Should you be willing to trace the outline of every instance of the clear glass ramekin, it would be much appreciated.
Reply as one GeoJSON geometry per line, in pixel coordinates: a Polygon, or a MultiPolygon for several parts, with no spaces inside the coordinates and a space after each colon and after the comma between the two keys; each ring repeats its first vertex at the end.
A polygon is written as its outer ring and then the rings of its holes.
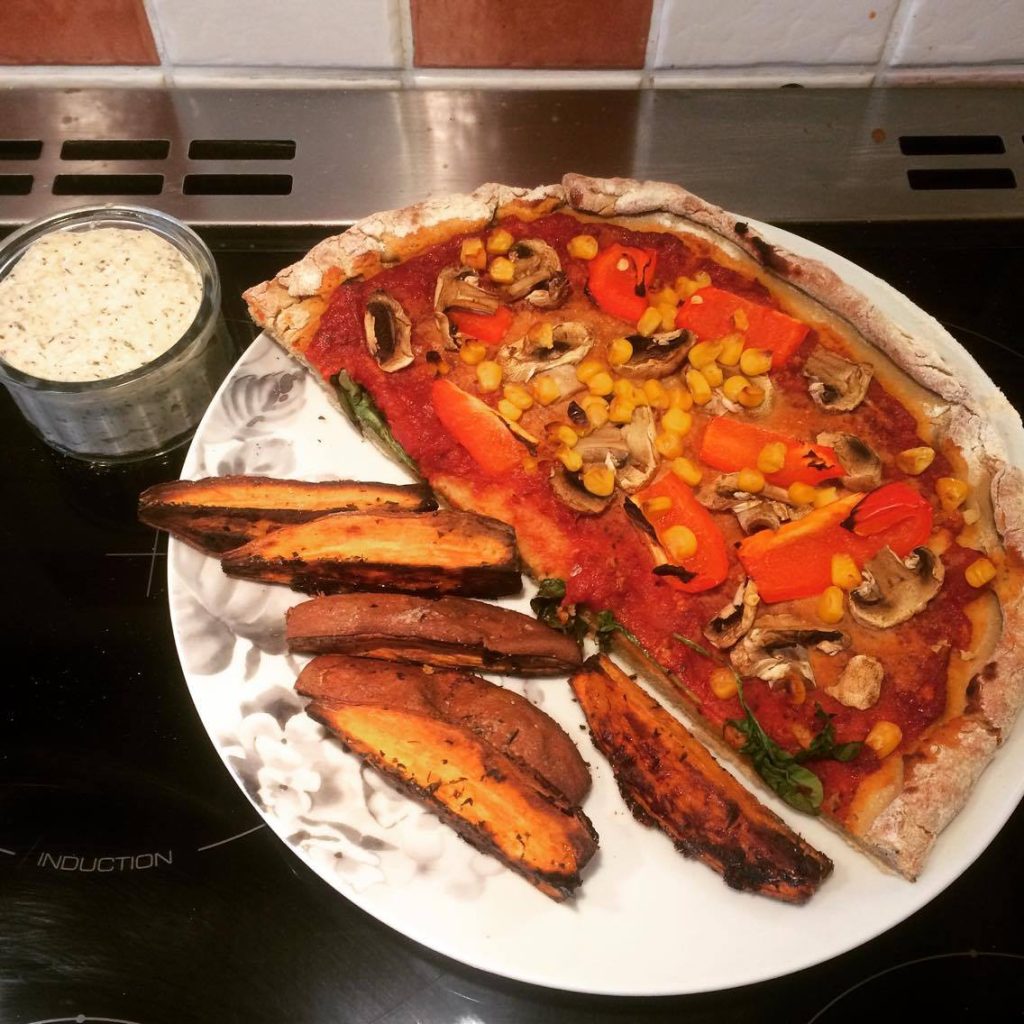
{"type": "Polygon", "coordinates": [[[164,353],[135,370],[101,380],[65,382],[36,377],[14,367],[0,357],[0,379],[31,426],[48,445],[66,454],[98,462],[113,462],[148,457],[170,450],[191,435],[231,364],[231,343],[220,312],[221,292],[218,271],[208,247],[189,227],[174,218],[154,210],[118,204],[75,209],[33,222],[0,242],[0,281],[10,272],[34,241],[54,232],[80,232],[103,228],[153,231],[171,244],[196,268],[203,286],[198,312],[184,334],[164,353]]]}

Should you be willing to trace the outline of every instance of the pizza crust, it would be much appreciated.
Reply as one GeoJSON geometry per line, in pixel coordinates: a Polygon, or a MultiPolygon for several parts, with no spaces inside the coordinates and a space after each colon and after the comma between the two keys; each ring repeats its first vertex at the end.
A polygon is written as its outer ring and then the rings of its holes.
{"type": "MultiPolygon", "coordinates": [[[[254,319],[291,354],[300,360],[334,289],[345,280],[372,275],[457,234],[480,231],[507,212],[533,217],[565,207],[582,215],[616,220],[633,219],[631,226],[642,231],[645,226],[700,235],[739,260],[752,263],[774,281],[825,308],[883,354],[930,394],[928,415],[942,435],[964,452],[974,486],[988,483],[993,520],[1010,559],[1019,564],[1024,546],[1024,472],[1010,461],[1003,435],[993,424],[1024,434],[1019,415],[1006,398],[977,370],[978,391],[936,351],[894,323],[855,288],[821,262],[796,255],[763,239],[747,222],[673,184],[567,174],[560,183],[530,190],[491,183],[467,194],[452,195],[366,218],[341,235],[328,238],[274,278],[244,293],[254,319]]],[[[937,835],[962,807],[974,785],[1012,725],[1024,701],[1024,649],[1016,638],[1024,632],[1024,596],[1017,585],[999,593],[1004,625],[989,667],[974,679],[968,714],[938,727],[916,753],[904,759],[902,789],[869,821],[858,821],[857,833],[844,835],[908,878],[916,877],[937,835]]],[[[924,318],[922,332],[943,331],[936,320],[924,318]]],[[[860,804],[873,805],[868,794],[860,804]]],[[[1021,578],[1015,568],[1010,581],[1021,578]]]]}

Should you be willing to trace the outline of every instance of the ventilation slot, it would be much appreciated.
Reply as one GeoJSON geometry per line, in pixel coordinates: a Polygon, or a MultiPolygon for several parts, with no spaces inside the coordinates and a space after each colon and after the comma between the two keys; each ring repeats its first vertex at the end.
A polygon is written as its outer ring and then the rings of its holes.
{"type": "Polygon", "coordinates": [[[0,160],[35,160],[40,157],[42,149],[42,142],[38,140],[0,140],[0,160]]]}
{"type": "Polygon", "coordinates": [[[1002,138],[995,135],[910,135],[899,137],[900,150],[905,155],[919,156],[926,155],[981,155],[1004,154],[1006,150],[1002,138]]]}
{"type": "Polygon", "coordinates": [[[191,174],[185,176],[182,190],[185,195],[288,195],[292,192],[292,175],[252,174],[191,174]]]}
{"type": "Polygon", "coordinates": [[[963,168],[961,169],[912,169],[907,171],[908,182],[913,190],[965,190],[1016,189],[1016,181],[1012,170],[1008,168],[963,168]]]}
{"type": "Polygon", "coordinates": [[[0,196],[9,196],[26,195],[31,192],[33,181],[33,176],[29,175],[6,175],[0,174],[0,196]]]}
{"type": "Polygon", "coordinates": [[[119,175],[113,174],[60,174],[54,179],[53,195],[157,195],[161,193],[164,179],[162,175],[128,174],[119,175]]]}
{"type": "Polygon", "coordinates": [[[64,142],[61,149],[61,160],[162,160],[167,158],[170,148],[169,140],[132,140],[69,140],[64,142]]]}
{"type": "Polygon", "coordinates": [[[189,158],[195,160],[293,160],[296,152],[296,144],[294,140],[195,140],[190,143],[188,154],[189,158]]]}

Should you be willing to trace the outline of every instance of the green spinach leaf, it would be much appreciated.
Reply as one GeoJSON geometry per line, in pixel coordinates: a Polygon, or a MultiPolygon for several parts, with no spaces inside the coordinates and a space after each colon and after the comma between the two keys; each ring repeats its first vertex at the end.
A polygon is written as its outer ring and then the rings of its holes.
{"type": "Polygon", "coordinates": [[[388,455],[394,458],[419,477],[419,470],[415,463],[395,439],[385,417],[366,390],[351,379],[345,371],[340,371],[333,380],[342,410],[351,423],[364,436],[375,442],[388,455]]]}

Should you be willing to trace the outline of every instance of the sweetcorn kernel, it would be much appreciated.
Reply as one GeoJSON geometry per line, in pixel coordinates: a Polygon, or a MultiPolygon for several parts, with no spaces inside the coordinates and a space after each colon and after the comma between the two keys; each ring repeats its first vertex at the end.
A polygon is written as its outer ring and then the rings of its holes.
{"type": "Polygon", "coordinates": [[[699,369],[691,369],[686,371],[685,379],[694,403],[700,406],[707,404],[712,399],[712,390],[707,380],[699,369]]]}
{"type": "Polygon", "coordinates": [[[607,357],[610,365],[615,366],[623,365],[630,359],[633,354],[633,345],[626,337],[620,337],[613,340],[609,346],[607,357]]]}
{"type": "Polygon", "coordinates": [[[697,551],[697,537],[691,529],[682,525],[675,525],[670,527],[661,534],[661,540],[671,559],[676,562],[681,562],[691,557],[697,551]]]}
{"type": "Polygon", "coordinates": [[[771,369],[772,354],[769,350],[758,348],[747,348],[741,353],[739,364],[742,372],[748,376],[758,376],[766,373],[771,369]]]}
{"type": "Polygon", "coordinates": [[[570,449],[575,447],[579,440],[579,436],[573,428],[565,424],[561,424],[556,428],[554,433],[557,438],[565,447],[570,449]]]}
{"type": "Polygon", "coordinates": [[[586,401],[583,405],[589,424],[592,428],[596,429],[606,424],[609,419],[609,408],[608,404],[604,399],[597,396],[585,396],[586,401]]]}
{"type": "Polygon", "coordinates": [[[832,554],[831,563],[831,579],[833,585],[847,591],[855,589],[861,584],[863,577],[855,561],[849,554],[843,553],[832,554]]]}
{"type": "Polygon", "coordinates": [[[832,585],[825,589],[818,601],[817,612],[819,619],[826,624],[835,624],[842,620],[845,614],[844,599],[844,592],[838,585],[832,585]]]}
{"type": "Polygon", "coordinates": [[[926,470],[934,460],[935,452],[930,446],[919,446],[902,451],[896,455],[896,464],[901,471],[910,475],[918,475],[926,470]]]}
{"type": "Polygon", "coordinates": [[[561,397],[561,391],[556,379],[548,375],[542,375],[534,379],[531,385],[534,398],[543,405],[548,405],[555,401],[561,397]]]}
{"type": "Polygon", "coordinates": [[[990,559],[983,557],[972,562],[965,570],[965,578],[971,587],[980,588],[996,577],[997,571],[995,565],[990,559]]]}
{"type": "Polygon", "coordinates": [[[669,430],[662,430],[657,433],[654,443],[655,448],[659,454],[668,459],[673,459],[680,456],[683,450],[683,441],[681,436],[673,431],[669,430]]]}
{"type": "Polygon", "coordinates": [[[522,409],[507,399],[501,398],[497,404],[498,412],[506,419],[512,422],[518,421],[522,415],[522,409]]]}
{"type": "Polygon", "coordinates": [[[756,464],[761,473],[770,474],[775,473],[782,469],[786,459],[787,447],[783,442],[770,442],[763,447],[758,455],[756,464]]]}
{"type": "Polygon", "coordinates": [[[757,408],[765,401],[765,393],[762,388],[754,384],[750,384],[740,392],[737,400],[739,404],[746,408],[757,408]]]}
{"type": "Polygon", "coordinates": [[[660,322],[659,327],[662,332],[670,332],[674,330],[676,321],[677,309],[675,305],[663,303],[658,303],[654,308],[659,312],[660,318],[660,322]]]}
{"type": "Polygon", "coordinates": [[[737,475],[737,489],[750,493],[760,493],[764,488],[766,483],[763,475],[759,470],[750,468],[742,468],[737,475]]]}
{"type": "Polygon", "coordinates": [[[636,406],[648,406],[650,403],[646,393],[642,386],[633,384],[627,397],[630,397],[636,406]]]}
{"type": "Polygon", "coordinates": [[[465,239],[460,248],[460,259],[463,265],[479,270],[485,269],[487,261],[487,256],[482,239],[473,237],[465,239]]]}
{"type": "Polygon", "coordinates": [[[669,397],[667,391],[658,379],[651,378],[643,381],[642,388],[648,403],[653,407],[661,409],[667,408],[669,404],[669,397]]]}
{"type": "Polygon", "coordinates": [[[646,337],[652,336],[661,327],[661,315],[657,308],[649,306],[644,312],[637,323],[637,329],[638,333],[646,337]]]}
{"type": "Polygon", "coordinates": [[[586,383],[591,394],[601,396],[605,396],[611,394],[614,388],[614,382],[610,374],[606,371],[601,371],[589,378],[586,383]]]}
{"type": "Polygon", "coordinates": [[[527,333],[527,338],[533,346],[540,348],[550,348],[554,345],[553,330],[553,325],[548,322],[535,322],[529,329],[527,333]]]}
{"type": "Polygon", "coordinates": [[[666,430],[672,431],[681,436],[685,436],[690,431],[693,421],[693,417],[691,413],[678,408],[671,408],[661,416],[661,427],[666,430]]]}
{"type": "Polygon", "coordinates": [[[945,511],[954,511],[963,503],[969,492],[969,485],[964,481],[955,478],[941,477],[936,482],[936,492],[939,498],[941,506],[945,511]]]}
{"type": "Polygon", "coordinates": [[[635,404],[628,398],[616,396],[611,401],[609,407],[609,418],[613,423],[622,424],[626,424],[631,421],[635,410],[635,404]]]}
{"type": "Polygon", "coordinates": [[[487,252],[493,255],[503,255],[508,252],[514,242],[513,236],[506,230],[502,228],[497,228],[490,233],[487,239],[486,246],[487,252]]]}
{"type": "Polygon", "coordinates": [[[679,296],[672,288],[665,286],[656,293],[650,296],[650,300],[653,305],[669,305],[676,306],[679,302],[679,296]]]}
{"type": "Polygon", "coordinates": [[[566,448],[561,448],[556,452],[556,456],[569,472],[577,472],[582,468],[583,462],[581,455],[577,452],[566,448]]]}
{"type": "Polygon", "coordinates": [[[678,386],[668,389],[669,408],[678,409],[685,411],[692,409],[694,402],[693,397],[687,389],[678,386]]]}
{"type": "Polygon", "coordinates": [[[801,505],[813,504],[818,491],[812,485],[802,482],[797,481],[790,485],[787,492],[789,498],[794,504],[801,505]]]}
{"type": "Polygon", "coordinates": [[[584,470],[582,477],[583,486],[588,492],[601,497],[605,497],[612,494],[615,484],[615,473],[606,466],[592,466],[584,470]]]}
{"type": "Polygon", "coordinates": [[[568,243],[567,248],[569,255],[575,258],[586,260],[591,260],[596,256],[599,248],[597,240],[593,235],[583,234],[572,237],[568,243]]]}
{"type": "Polygon", "coordinates": [[[821,487],[817,489],[812,503],[815,508],[822,508],[832,503],[838,499],[838,492],[836,488],[831,486],[821,487]]]}
{"type": "Polygon", "coordinates": [[[726,379],[722,385],[724,396],[731,401],[738,402],[743,391],[750,386],[750,382],[741,374],[736,374],[726,379]]]}
{"type": "Polygon", "coordinates": [[[670,467],[673,473],[679,478],[692,487],[696,486],[702,481],[703,472],[700,467],[691,460],[683,457],[673,459],[670,467]]]}
{"type": "Polygon", "coordinates": [[[676,278],[673,286],[673,290],[681,300],[687,299],[697,291],[700,286],[694,279],[684,276],[680,276],[676,278]]]}
{"type": "Polygon", "coordinates": [[[672,500],[665,495],[644,501],[644,511],[648,514],[658,514],[670,510],[672,506],[672,500]]]}
{"type": "Polygon", "coordinates": [[[741,358],[745,341],[744,337],[739,334],[730,334],[721,339],[722,350],[718,357],[718,361],[722,366],[732,367],[737,365],[741,358]]]}
{"type": "Polygon", "coordinates": [[[505,284],[511,283],[514,279],[515,275],[514,265],[510,260],[503,256],[498,256],[493,259],[490,265],[488,273],[492,280],[498,283],[505,284]]]}
{"type": "Polygon", "coordinates": [[[716,361],[703,367],[701,371],[709,385],[714,388],[723,385],[724,373],[716,361]]]}
{"type": "Polygon", "coordinates": [[[723,346],[720,342],[702,341],[692,346],[688,354],[688,360],[693,367],[700,369],[715,362],[722,350],[723,346]]]}
{"type": "Polygon", "coordinates": [[[709,686],[716,698],[725,700],[735,696],[738,691],[738,685],[734,671],[723,666],[715,669],[709,679],[709,686]]]}
{"type": "Polygon", "coordinates": [[[614,381],[613,390],[613,394],[618,397],[633,399],[635,387],[632,381],[624,378],[621,378],[614,381]]]}
{"type": "Polygon", "coordinates": [[[502,368],[497,362],[490,360],[484,360],[477,365],[476,372],[479,386],[482,391],[489,392],[496,391],[500,387],[502,378],[502,368]]]}
{"type": "Polygon", "coordinates": [[[750,325],[747,313],[741,308],[734,311],[732,318],[734,324],[739,330],[744,331],[748,329],[750,325]]]}
{"type": "Polygon", "coordinates": [[[599,373],[608,371],[605,363],[600,360],[594,359],[584,359],[576,366],[576,375],[578,380],[583,383],[588,383],[590,379],[599,373]]]}
{"type": "Polygon", "coordinates": [[[863,742],[873,750],[879,759],[883,759],[894,751],[899,745],[902,739],[902,731],[898,725],[889,721],[879,721],[874,724],[863,742]]]}
{"type": "Polygon", "coordinates": [[[460,360],[468,365],[476,365],[483,361],[487,354],[486,346],[479,342],[475,341],[471,341],[466,343],[460,348],[459,352],[460,360]]]}
{"type": "Polygon", "coordinates": [[[534,400],[530,393],[523,385],[511,383],[504,386],[503,392],[504,398],[523,411],[527,410],[533,406],[534,400]]]}

